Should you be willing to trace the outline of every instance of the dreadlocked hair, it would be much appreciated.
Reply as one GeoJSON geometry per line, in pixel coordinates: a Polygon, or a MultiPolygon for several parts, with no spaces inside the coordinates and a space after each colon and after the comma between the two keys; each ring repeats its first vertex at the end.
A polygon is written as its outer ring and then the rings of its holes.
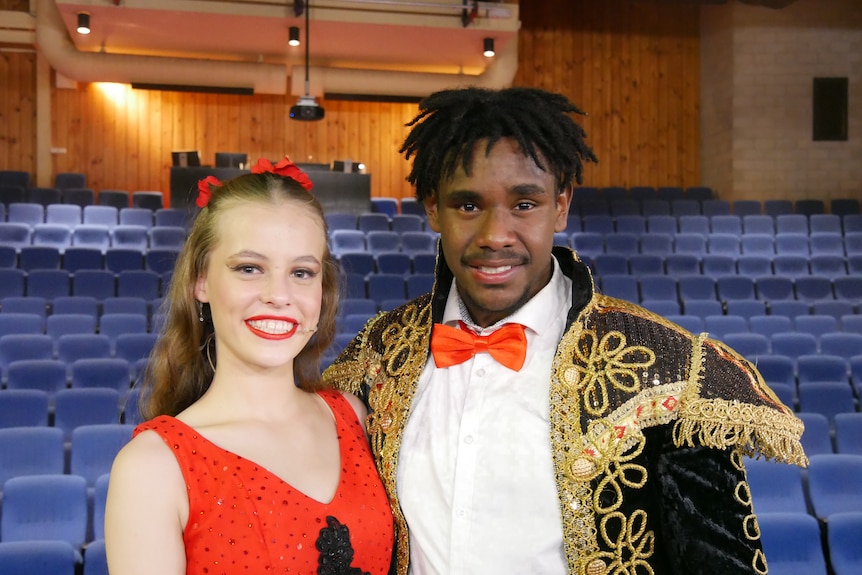
{"type": "Polygon", "coordinates": [[[486,155],[500,138],[512,138],[518,143],[522,151],[545,171],[554,175],[560,191],[575,182],[582,183],[583,162],[598,161],[590,147],[585,143],[586,133],[568,114],[586,115],[564,96],[534,88],[515,87],[501,90],[470,88],[439,91],[430,95],[420,103],[420,113],[406,125],[412,128],[399,151],[407,159],[414,158],[407,181],[416,187],[416,199],[421,202],[437,193],[440,182],[451,177],[460,165],[469,176],[473,149],[479,141],[487,140],[486,155]]]}

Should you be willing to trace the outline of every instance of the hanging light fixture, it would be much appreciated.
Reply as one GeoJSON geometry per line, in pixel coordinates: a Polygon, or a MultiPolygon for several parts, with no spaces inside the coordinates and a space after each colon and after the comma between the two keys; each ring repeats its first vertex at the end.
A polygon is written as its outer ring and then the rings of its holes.
{"type": "Polygon", "coordinates": [[[490,58],[495,56],[494,39],[489,37],[485,37],[483,43],[483,55],[490,58]]]}
{"type": "Polygon", "coordinates": [[[86,35],[91,33],[90,25],[90,14],[86,12],[79,12],[77,15],[77,29],[76,29],[79,34],[86,35]]]}
{"type": "Polygon", "coordinates": [[[300,31],[299,27],[295,26],[291,26],[289,29],[289,38],[288,45],[295,47],[300,45],[300,31]]]}
{"type": "Polygon", "coordinates": [[[309,48],[310,43],[309,22],[310,2],[305,1],[305,91],[304,95],[300,97],[296,104],[290,108],[289,117],[292,119],[302,121],[312,121],[323,120],[325,113],[325,109],[318,104],[314,96],[310,95],[309,70],[310,49],[309,48]]]}

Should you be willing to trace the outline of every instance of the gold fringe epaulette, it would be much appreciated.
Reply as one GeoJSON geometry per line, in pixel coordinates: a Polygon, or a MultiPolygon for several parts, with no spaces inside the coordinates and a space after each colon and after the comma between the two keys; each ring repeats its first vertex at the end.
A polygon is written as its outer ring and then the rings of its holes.
{"type": "Polygon", "coordinates": [[[679,417],[674,427],[674,440],[677,446],[698,444],[719,449],[740,446],[745,454],[754,457],[762,457],[805,467],[809,463],[800,441],[805,426],[786,406],[782,405],[752,364],[721,342],[709,340],[703,335],[696,337],[699,344],[696,349],[706,350],[706,354],[694,353],[695,359],[703,370],[704,355],[727,360],[738,367],[739,371],[728,371],[724,376],[729,382],[736,382],[736,391],[747,388],[753,390],[758,401],[747,402],[719,397],[703,397],[703,388],[700,380],[687,388],[680,399],[679,417]]]}

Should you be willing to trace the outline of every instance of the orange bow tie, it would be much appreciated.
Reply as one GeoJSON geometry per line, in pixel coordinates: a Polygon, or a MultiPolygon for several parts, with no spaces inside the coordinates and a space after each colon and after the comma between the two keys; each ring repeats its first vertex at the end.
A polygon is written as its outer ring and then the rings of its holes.
{"type": "Polygon", "coordinates": [[[463,329],[459,329],[442,324],[434,324],[431,342],[431,350],[437,367],[442,368],[461,363],[473,357],[476,353],[487,352],[502,365],[516,371],[520,371],[525,361],[526,351],[526,338],[523,325],[514,323],[507,324],[487,336],[481,336],[476,334],[461,323],[463,329]]]}

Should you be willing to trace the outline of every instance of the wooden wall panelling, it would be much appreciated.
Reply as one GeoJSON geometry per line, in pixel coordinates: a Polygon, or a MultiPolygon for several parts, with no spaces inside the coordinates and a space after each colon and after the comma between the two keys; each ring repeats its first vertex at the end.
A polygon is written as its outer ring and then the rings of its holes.
{"type": "Polygon", "coordinates": [[[398,190],[399,196],[393,195],[396,191],[395,177],[397,176],[398,146],[394,144],[394,135],[398,132],[393,132],[393,120],[396,104],[390,103],[380,103],[378,113],[378,124],[376,134],[372,134],[373,138],[372,143],[376,159],[372,177],[378,180],[379,196],[400,197],[400,190],[398,190]]]}
{"type": "Polygon", "coordinates": [[[9,170],[13,169],[12,159],[10,154],[11,140],[16,137],[17,131],[13,129],[11,111],[12,93],[15,86],[12,81],[11,66],[11,57],[17,57],[17,54],[6,52],[0,52],[0,78],[4,79],[4,87],[0,91],[0,123],[4,128],[0,133],[0,169],[4,169],[9,170]]]}
{"type": "MultiPolygon", "coordinates": [[[[275,108],[275,104],[272,97],[263,97],[261,102],[260,117],[261,128],[260,133],[260,141],[256,143],[252,150],[245,151],[248,155],[249,162],[253,165],[259,157],[263,157],[265,148],[273,142],[276,129],[275,125],[276,119],[275,108]]],[[[273,155],[273,159],[278,156],[273,155]]]]}
{"type": "Polygon", "coordinates": [[[697,80],[699,56],[699,7],[629,0],[612,0],[602,3],[577,1],[550,0],[540,3],[521,3],[522,28],[519,34],[519,69],[514,82],[563,92],[590,115],[580,119],[600,163],[585,170],[586,183],[593,185],[696,185],[699,171],[699,133],[697,80]]]}
{"type": "MultiPolygon", "coordinates": [[[[162,164],[169,164],[171,160],[163,157],[162,150],[161,129],[163,114],[162,100],[157,92],[143,91],[137,96],[146,103],[143,105],[146,115],[146,122],[142,122],[142,126],[146,126],[146,130],[142,133],[141,146],[146,146],[146,161],[139,172],[139,176],[142,187],[146,189],[155,189],[157,186],[156,182],[160,181],[160,173],[162,164]]],[[[116,188],[129,190],[128,183],[116,188]]]]}
{"type": "Polygon", "coordinates": [[[19,170],[30,172],[32,181],[35,177],[36,124],[35,120],[36,90],[36,54],[29,51],[0,51],[0,79],[2,83],[0,90],[0,163],[0,169],[19,170]]]}
{"type": "Polygon", "coordinates": [[[29,11],[29,0],[0,0],[0,10],[19,11],[29,11]]]}
{"type": "Polygon", "coordinates": [[[19,126],[18,130],[21,135],[10,150],[15,162],[25,170],[36,171],[36,54],[27,52],[20,55],[23,57],[15,58],[14,74],[18,79],[17,83],[22,88],[15,96],[13,111],[16,115],[15,121],[19,126]]]}

